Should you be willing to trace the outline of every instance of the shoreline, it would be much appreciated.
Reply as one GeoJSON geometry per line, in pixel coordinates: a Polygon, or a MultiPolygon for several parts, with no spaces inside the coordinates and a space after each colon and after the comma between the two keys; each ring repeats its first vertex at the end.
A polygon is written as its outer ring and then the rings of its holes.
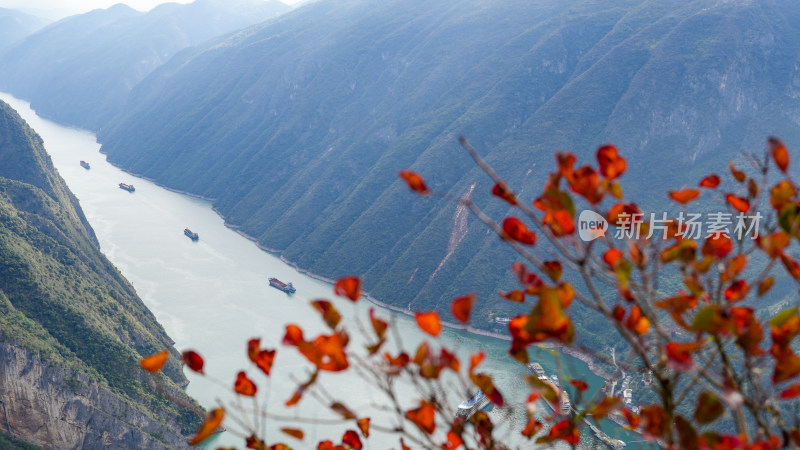
{"type": "MultiPolygon", "coordinates": [[[[282,251],[262,245],[253,237],[241,230],[240,226],[228,222],[226,218],[213,204],[214,198],[207,197],[182,190],[169,187],[153,179],[140,174],[129,171],[108,160],[108,155],[102,151],[102,145],[100,151],[106,158],[106,162],[128,174],[151,182],[169,191],[210,202],[211,209],[223,220],[223,225],[246,239],[254,243],[256,247],[279,258],[282,262],[290,266],[300,273],[311,278],[333,285],[335,280],[312,272],[300,266],[282,255],[282,251]]],[[[586,352],[574,347],[553,342],[538,342],[539,346],[546,348],[557,348],[566,355],[579,360],[586,364],[591,373],[606,381],[610,379],[613,373],[609,373],[601,367],[603,363],[586,352]]],[[[476,335],[487,337],[509,342],[512,340],[510,336],[477,328],[467,325],[462,325],[442,320],[442,326],[476,335]]],[[[362,295],[371,303],[382,308],[414,318],[413,311],[385,303],[373,297],[367,292],[363,290],[362,295]]]]}

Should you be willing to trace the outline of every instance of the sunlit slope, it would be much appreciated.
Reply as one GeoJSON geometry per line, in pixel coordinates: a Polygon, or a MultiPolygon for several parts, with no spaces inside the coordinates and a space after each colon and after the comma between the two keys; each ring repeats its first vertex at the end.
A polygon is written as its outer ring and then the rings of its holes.
{"type": "Polygon", "coordinates": [[[798,11],[788,2],[646,1],[604,2],[570,1],[447,2],[443,1],[321,1],[219,42],[177,56],[135,88],[124,114],[99,135],[110,161],[175,188],[216,199],[215,206],[231,223],[306,269],[330,277],[345,273],[364,274],[368,291],[400,307],[445,309],[452,296],[469,291],[479,292],[482,323],[489,311],[509,312],[514,307],[496,297],[496,291],[515,285],[504,269],[515,259],[484,226],[470,217],[465,223],[451,203],[413,197],[397,179],[397,170],[409,167],[423,174],[434,188],[465,196],[474,183],[473,199],[499,219],[508,211],[500,202],[487,202],[491,183],[458,146],[457,135],[464,134],[530,201],[540,193],[545,173],[553,166],[553,151],[569,149],[589,159],[600,142],[615,141],[629,158],[628,193],[647,206],[666,206],[664,190],[694,183],[710,169],[718,170],[744,146],[760,150],[767,134],[781,135],[791,147],[798,148],[798,11]]]}
{"type": "Polygon", "coordinates": [[[66,18],[48,26],[0,54],[0,89],[30,101],[39,114],[66,124],[97,130],[119,111],[131,88],[180,50],[219,35],[257,23],[291,9],[280,1],[242,0],[232,1],[198,0],[189,4],[166,3],[146,13],[136,11],[123,4],[66,18]]]}

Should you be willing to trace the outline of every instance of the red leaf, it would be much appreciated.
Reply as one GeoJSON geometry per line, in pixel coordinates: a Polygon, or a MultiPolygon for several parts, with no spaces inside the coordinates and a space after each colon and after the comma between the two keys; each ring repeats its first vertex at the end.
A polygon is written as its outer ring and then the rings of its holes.
{"type": "Polygon", "coordinates": [[[354,276],[345,276],[347,277],[342,277],[337,280],[334,286],[334,294],[341,296],[346,297],[355,302],[360,298],[361,294],[360,279],[354,276]]]}
{"type": "Polygon", "coordinates": [[[533,245],[536,243],[537,237],[535,233],[529,230],[525,224],[515,217],[508,217],[503,222],[502,226],[504,237],[511,239],[526,245],[533,245]]]}
{"type": "Polygon", "coordinates": [[[631,428],[635,429],[639,427],[641,419],[638,415],[632,412],[627,408],[622,408],[622,414],[626,419],[631,428]]]}
{"type": "Polygon", "coordinates": [[[420,329],[433,336],[438,336],[441,332],[441,322],[438,313],[434,311],[427,312],[415,312],[415,319],[420,329]]]}
{"type": "Polygon", "coordinates": [[[668,359],[667,365],[671,368],[680,371],[685,372],[689,370],[693,367],[693,362],[691,352],[695,351],[702,348],[702,344],[696,343],[688,343],[670,342],[665,345],[665,352],[668,359]]]}
{"type": "Polygon", "coordinates": [[[509,191],[504,183],[498,183],[493,186],[491,193],[496,196],[503,199],[512,205],[517,205],[517,201],[513,193],[509,191]]]}
{"type": "Polygon", "coordinates": [[[585,382],[581,380],[570,380],[569,383],[581,392],[583,392],[587,390],[589,385],[585,382]]]}
{"type": "MultiPolygon", "coordinates": [[[[663,408],[658,405],[649,405],[651,406],[646,406],[641,409],[641,417],[644,422],[644,431],[645,437],[652,438],[660,438],[666,435],[669,429],[669,424],[666,420],[666,414],[663,408]]],[[[624,415],[626,410],[623,410],[624,415]]]]}
{"type": "Polygon", "coordinates": [[[562,275],[563,271],[562,264],[558,261],[544,261],[543,264],[543,270],[554,282],[558,282],[562,275]]]}
{"type": "Polygon", "coordinates": [[[773,159],[778,167],[782,172],[786,173],[789,165],[789,155],[787,149],[784,144],[781,140],[773,137],[767,139],[773,159]]]}
{"type": "Polygon", "coordinates": [[[468,295],[457,298],[452,302],[451,306],[451,310],[454,317],[461,322],[465,324],[468,323],[471,310],[475,300],[475,294],[468,294],[468,295]]]}
{"type": "Polygon", "coordinates": [[[613,179],[617,178],[625,172],[626,168],[626,160],[618,155],[617,149],[614,145],[608,144],[597,149],[597,158],[601,174],[608,179],[613,179]]]}
{"type": "Polygon", "coordinates": [[[266,375],[270,375],[272,365],[276,354],[276,350],[261,350],[258,354],[256,358],[255,363],[266,375]]]}
{"type": "Polygon", "coordinates": [[[425,433],[430,434],[434,432],[436,427],[435,420],[435,407],[430,401],[423,400],[418,408],[411,410],[405,411],[405,417],[410,420],[425,433]]]}
{"type": "Polygon", "coordinates": [[[399,175],[407,184],[409,188],[413,191],[418,193],[422,195],[428,195],[430,192],[422,177],[416,173],[412,171],[406,170],[400,170],[399,175]]]}
{"type": "MultiPolygon", "coordinates": [[[[245,439],[246,448],[260,450],[264,450],[267,448],[265,443],[263,439],[260,439],[256,434],[252,434],[245,439]]],[[[282,445],[281,443],[277,445],[282,445]]]]}
{"type": "Polygon", "coordinates": [[[260,348],[260,338],[253,338],[248,341],[248,345],[247,352],[249,359],[254,362],[256,361],[260,348]]]}
{"type": "Polygon", "coordinates": [[[189,442],[192,445],[196,445],[202,442],[216,432],[225,416],[225,412],[224,408],[216,408],[209,412],[204,421],[194,436],[189,442]]]}
{"type": "Polygon", "coordinates": [[[303,440],[304,438],[304,433],[302,430],[293,428],[281,428],[282,432],[299,440],[303,440]]]}
{"type": "Polygon", "coordinates": [[[696,189],[691,188],[687,188],[679,191],[670,191],[669,194],[670,198],[678,203],[682,204],[686,204],[694,200],[700,195],[700,191],[696,189]]]}
{"type": "Polygon", "coordinates": [[[352,430],[347,430],[344,434],[342,438],[342,443],[349,446],[355,450],[360,450],[364,447],[356,431],[352,430]]]}
{"type": "Polygon", "coordinates": [[[580,440],[579,430],[575,426],[573,422],[568,419],[564,419],[551,427],[547,437],[537,439],[536,443],[544,443],[551,442],[558,439],[573,445],[577,445],[580,440]]]}
{"type": "Polygon", "coordinates": [[[706,424],[712,422],[721,416],[724,412],[725,408],[721,401],[713,394],[704,391],[698,396],[697,407],[694,417],[700,424],[706,424]]]}
{"type": "Polygon", "coordinates": [[[719,186],[721,180],[719,176],[715,174],[710,174],[702,179],[699,184],[699,186],[704,188],[713,189],[719,186]]]}
{"type": "Polygon", "coordinates": [[[235,382],[234,389],[235,392],[241,395],[248,396],[254,396],[257,391],[256,385],[249,379],[243,371],[241,371],[237,374],[237,378],[235,382]]]}
{"type": "Polygon", "coordinates": [[[148,356],[144,358],[140,361],[140,365],[143,369],[153,373],[157,372],[161,370],[165,364],[168,358],[169,354],[169,350],[164,350],[164,351],[148,356]]]}
{"type": "Polygon", "coordinates": [[[729,287],[725,289],[724,294],[727,301],[732,302],[740,301],[746,297],[749,291],[749,286],[745,279],[740,279],[731,284],[729,287]]]}
{"type": "Polygon", "coordinates": [[[357,424],[362,434],[365,438],[368,438],[370,433],[369,434],[370,422],[371,418],[362,418],[357,421],[357,424]]]}
{"type": "Polygon", "coordinates": [[[748,212],[750,208],[750,204],[748,200],[744,198],[739,197],[732,194],[727,194],[726,199],[731,206],[738,211],[743,213],[748,212]]]}
{"type": "Polygon", "coordinates": [[[461,438],[457,433],[452,430],[449,430],[447,436],[447,442],[441,446],[443,450],[455,450],[459,448],[464,444],[461,438]]]}
{"type": "Polygon", "coordinates": [[[196,352],[191,350],[187,350],[182,353],[182,359],[185,364],[192,370],[198,373],[204,374],[203,370],[204,362],[203,358],[196,352]]]}
{"type": "Polygon", "coordinates": [[[800,383],[794,383],[786,389],[781,392],[779,397],[782,399],[791,399],[800,396],[800,383]]]}

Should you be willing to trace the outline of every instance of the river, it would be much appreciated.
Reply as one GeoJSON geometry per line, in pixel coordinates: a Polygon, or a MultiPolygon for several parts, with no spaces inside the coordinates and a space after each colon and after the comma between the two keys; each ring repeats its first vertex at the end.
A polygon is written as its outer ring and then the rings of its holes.
{"type": "MultiPolygon", "coordinates": [[[[271,412],[288,416],[326,420],[334,417],[307,395],[298,408],[286,409],[283,405],[295,389],[298,381],[306,379],[310,365],[293,349],[280,344],[287,323],[299,323],[310,337],[326,330],[308,301],[320,298],[333,299],[351,333],[350,349],[371,341],[358,331],[372,305],[364,300],[354,304],[346,300],[334,298],[330,284],[306,276],[226,226],[207,201],[167,190],[149,181],[132,176],[107,163],[92,132],[62,126],[38,117],[26,102],[0,92],[0,98],[10,104],[43,139],[46,148],[58,170],[78,199],[98,238],[102,251],[125,275],[180,349],[194,349],[205,357],[207,374],[231,387],[237,371],[245,369],[260,388],[259,405],[267,404],[271,412]],[[263,346],[279,350],[271,378],[263,377],[246,359],[246,341],[253,337],[261,337],[263,346]],[[294,283],[298,293],[289,296],[267,285],[268,276],[294,283]],[[182,234],[187,226],[201,236],[195,243],[182,234]],[[134,194],[117,187],[120,182],[136,185],[134,194]],[[80,159],[91,163],[91,171],[78,166],[80,159]]],[[[447,328],[438,339],[444,346],[456,349],[464,367],[470,354],[482,349],[488,357],[479,369],[491,373],[508,403],[517,406],[515,413],[498,407],[489,414],[504,434],[524,449],[533,446],[518,436],[526,418],[521,404],[529,392],[521,376],[528,373],[526,368],[507,357],[508,342],[447,328]]],[[[383,410],[388,401],[354,374],[323,374],[320,380],[334,397],[346,400],[360,416],[371,416],[375,424],[393,425],[392,415],[383,410]]],[[[324,423],[298,424],[269,420],[257,426],[267,430],[269,444],[282,441],[296,448],[314,448],[320,437],[339,441],[344,426],[324,423]],[[301,442],[278,431],[285,426],[303,428],[307,435],[301,442]]],[[[602,386],[602,379],[592,374],[584,362],[552,350],[533,348],[530,355],[550,374],[557,371],[556,359],[560,360],[561,377],[580,378],[588,382],[592,391],[602,386]]],[[[186,391],[207,408],[236,401],[234,394],[206,378],[187,372],[190,382],[186,391]]],[[[411,318],[376,307],[378,316],[391,319],[409,353],[425,338],[411,318]]],[[[364,443],[367,449],[399,448],[397,437],[375,431],[364,443]]],[[[242,440],[231,431],[218,435],[209,446],[242,445],[242,440]]],[[[405,407],[413,408],[414,388],[407,382],[398,387],[405,407]]],[[[610,435],[629,441],[642,439],[607,423],[603,427],[610,435]]],[[[596,448],[585,427],[582,447],[596,448]]],[[[461,401],[457,393],[453,398],[454,406],[461,401]]],[[[396,353],[396,342],[386,347],[396,353]]],[[[243,407],[254,407],[249,399],[243,407]]],[[[242,429],[231,423],[228,428],[242,429]]],[[[626,448],[639,448],[637,443],[626,448]]]]}

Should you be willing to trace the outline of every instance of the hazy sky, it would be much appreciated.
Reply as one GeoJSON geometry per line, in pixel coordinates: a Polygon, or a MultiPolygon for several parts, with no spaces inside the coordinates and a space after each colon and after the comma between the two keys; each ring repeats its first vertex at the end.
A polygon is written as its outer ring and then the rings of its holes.
{"type": "MultiPolygon", "coordinates": [[[[70,15],[86,12],[98,8],[106,8],[117,3],[124,3],[135,9],[142,11],[146,11],[161,3],[168,2],[164,0],[0,0],[0,7],[23,10],[27,12],[54,20],[60,18],[70,15]]],[[[297,4],[303,0],[281,0],[285,3],[290,4],[297,4]]],[[[176,3],[189,3],[193,0],[172,0],[176,3]]]]}

